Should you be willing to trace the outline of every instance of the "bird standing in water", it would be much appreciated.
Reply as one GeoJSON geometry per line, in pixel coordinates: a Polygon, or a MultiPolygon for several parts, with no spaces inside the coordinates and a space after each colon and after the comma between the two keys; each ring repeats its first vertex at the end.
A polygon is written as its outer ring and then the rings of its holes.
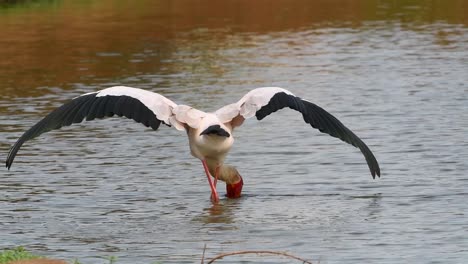
{"type": "Polygon", "coordinates": [[[266,116],[283,108],[288,107],[301,113],[305,122],[322,132],[338,138],[360,149],[366,160],[373,178],[380,175],[380,169],[377,161],[373,154],[364,142],[332,115],[317,105],[296,96],[286,89],[275,87],[265,87],[252,90],[245,95],[237,102],[223,107],[212,113],[207,113],[185,105],[179,105],[159,94],[136,88],[121,86],[115,86],[95,92],[84,94],[73,99],[50,113],[24,133],[11,148],[6,161],[6,168],[10,168],[17,153],[23,143],[38,136],[42,133],[75,123],[81,123],[86,117],[87,121],[97,118],[111,117],[115,115],[127,117],[155,130],[159,128],[161,122],[178,130],[187,132],[191,154],[201,160],[206,175],[211,189],[211,198],[213,202],[219,202],[219,196],[216,189],[217,180],[225,181],[227,198],[237,198],[241,196],[243,180],[237,169],[224,163],[227,154],[231,148],[234,141],[232,132],[235,128],[241,126],[245,119],[255,116],[260,121],[266,116]]]}

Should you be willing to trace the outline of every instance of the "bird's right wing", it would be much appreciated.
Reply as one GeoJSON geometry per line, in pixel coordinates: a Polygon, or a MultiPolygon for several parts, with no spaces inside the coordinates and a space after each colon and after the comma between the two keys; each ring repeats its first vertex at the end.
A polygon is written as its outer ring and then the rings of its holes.
{"type": "Polygon", "coordinates": [[[319,106],[296,96],[289,91],[279,87],[264,87],[251,90],[237,102],[226,106],[216,111],[216,114],[222,123],[230,123],[233,128],[241,125],[245,119],[255,116],[259,121],[267,116],[283,108],[287,107],[295,110],[301,113],[305,122],[322,132],[337,138],[360,149],[366,160],[373,178],[380,175],[380,170],[379,165],[374,155],[365,143],[335,117],[319,106]]]}
{"type": "Polygon", "coordinates": [[[111,117],[115,115],[127,117],[155,130],[159,128],[161,122],[169,126],[173,126],[179,130],[185,130],[185,124],[193,125],[197,123],[196,119],[203,115],[203,112],[194,109],[187,106],[179,105],[159,94],[141,89],[122,86],[115,86],[95,92],[85,94],[77,97],[59,107],[50,113],[24,133],[11,148],[6,161],[6,168],[10,168],[17,153],[23,143],[36,137],[46,132],[76,123],[80,123],[86,118],[87,121],[98,118],[111,117]]]}

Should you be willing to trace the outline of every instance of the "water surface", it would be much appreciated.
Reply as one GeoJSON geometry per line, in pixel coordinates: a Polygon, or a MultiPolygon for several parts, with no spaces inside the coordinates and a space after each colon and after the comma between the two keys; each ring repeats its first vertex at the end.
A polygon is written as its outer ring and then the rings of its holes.
{"type": "MultiPolygon", "coordinates": [[[[9,148],[22,133],[51,110],[77,95],[115,85],[138,87],[163,94],[175,101],[210,111],[237,100],[252,88],[264,86],[281,86],[327,109],[361,137],[372,149],[381,165],[382,179],[372,180],[363,156],[356,148],[310,128],[295,111],[281,111],[261,121],[249,120],[235,132],[236,143],[226,162],[237,167],[245,179],[244,197],[237,200],[224,199],[215,207],[209,202],[209,188],[199,161],[190,156],[184,134],[167,127],[152,131],[130,120],[117,118],[83,123],[46,134],[24,145],[10,171],[0,171],[0,249],[22,245],[40,254],[67,259],[79,258],[83,263],[106,263],[100,257],[119,256],[119,263],[199,263],[205,243],[208,257],[235,250],[272,250],[285,251],[319,263],[461,263],[468,259],[468,206],[466,202],[468,195],[468,22],[467,1],[311,1],[223,1],[139,1],[136,5],[120,1],[36,1],[28,4],[3,7],[0,12],[0,151],[5,158],[9,148]]],[[[229,257],[219,263],[290,263],[285,258],[229,257]]]]}

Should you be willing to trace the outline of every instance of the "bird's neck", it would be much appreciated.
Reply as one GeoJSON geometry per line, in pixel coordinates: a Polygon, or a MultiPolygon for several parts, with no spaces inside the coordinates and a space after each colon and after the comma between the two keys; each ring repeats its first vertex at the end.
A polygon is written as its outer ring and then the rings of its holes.
{"type": "MultiPolygon", "coordinates": [[[[241,177],[235,167],[228,165],[221,165],[219,168],[219,174],[218,179],[222,181],[226,182],[226,184],[231,184],[238,183],[241,179],[241,177]]],[[[215,176],[216,170],[216,166],[210,166],[210,173],[214,176],[215,176]]]]}

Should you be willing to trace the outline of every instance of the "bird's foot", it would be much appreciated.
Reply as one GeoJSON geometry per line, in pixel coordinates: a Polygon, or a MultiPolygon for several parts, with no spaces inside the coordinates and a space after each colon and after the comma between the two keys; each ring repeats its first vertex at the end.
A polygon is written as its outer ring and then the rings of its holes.
{"type": "Polygon", "coordinates": [[[217,192],[213,192],[212,191],[211,196],[210,198],[213,203],[218,203],[220,199],[219,200],[219,196],[217,192]]]}

